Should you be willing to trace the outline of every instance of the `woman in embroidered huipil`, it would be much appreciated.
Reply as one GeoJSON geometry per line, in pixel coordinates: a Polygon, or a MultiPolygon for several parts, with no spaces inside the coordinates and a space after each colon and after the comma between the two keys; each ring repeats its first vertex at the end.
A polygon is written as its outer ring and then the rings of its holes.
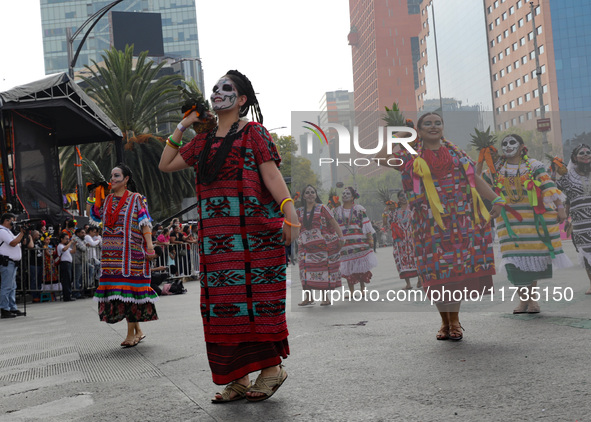
{"type": "Polygon", "coordinates": [[[501,144],[503,155],[495,164],[495,172],[484,176],[498,194],[505,198],[507,205],[496,222],[502,257],[501,268],[506,271],[509,281],[514,285],[519,287],[520,302],[513,313],[539,313],[540,309],[535,292],[538,280],[552,278],[553,269],[565,268],[572,265],[562,248],[559,224],[567,218],[563,203],[566,199],[565,195],[558,189],[541,162],[527,157],[527,149],[522,138],[516,134],[510,134],[503,138],[501,144]]]}
{"type": "MultiPolygon", "coordinates": [[[[405,289],[413,289],[409,279],[418,277],[414,249],[414,241],[412,223],[412,210],[409,205],[404,191],[399,191],[398,196],[399,206],[395,209],[390,211],[386,217],[387,223],[387,227],[391,229],[393,241],[393,255],[400,279],[404,279],[406,283],[405,289]]],[[[418,283],[416,288],[420,288],[420,283],[418,283]]]]}
{"type": "Polygon", "coordinates": [[[135,184],[132,179],[131,169],[123,164],[118,164],[111,172],[111,192],[101,204],[96,203],[91,192],[87,209],[93,221],[98,223],[103,222],[103,236],[101,258],[101,276],[94,298],[98,303],[99,319],[108,323],[114,323],[127,319],[128,329],[126,339],[120,344],[124,347],[134,347],[145,337],[138,322],[150,321],[158,319],[154,303],[159,298],[150,285],[151,279],[149,260],[156,256],[152,243],[151,228],[151,221],[144,198],[139,193],[135,193],[135,184]]]}
{"type": "Polygon", "coordinates": [[[497,196],[479,176],[475,175],[474,164],[464,152],[443,137],[444,122],[438,113],[425,113],[418,121],[417,127],[418,139],[414,147],[417,154],[412,154],[395,146],[393,156],[402,160],[404,164],[401,168],[393,167],[402,171],[403,185],[413,212],[412,222],[417,268],[423,284],[424,291],[435,301],[442,320],[441,327],[436,336],[437,340],[461,340],[463,335],[459,317],[460,303],[476,291],[478,295],[490,293],[492,286],[492,277],[495,273],[491,228],[488,220],[499,215],[502,204],[497,196]],[[489,215],[480,195],[496,203],[489,215]]]}
{"type": "Polygon", "coordinates": [[[299,220],[302,225],[298,240],[299,270],[303,291],[303,300],[298,306],[310,305],[314,303],[310,290],[319,290],[324,291],[321,306],[331,305],[330,297],[325,292],[341,287],[341,275],[339,270],[340,262],[340,250],[344,240],[341,230],[332,213],[320,200],[315,187],[307,185],[303,192],[304,202],[303,207],[296,210],[299,220]]]}

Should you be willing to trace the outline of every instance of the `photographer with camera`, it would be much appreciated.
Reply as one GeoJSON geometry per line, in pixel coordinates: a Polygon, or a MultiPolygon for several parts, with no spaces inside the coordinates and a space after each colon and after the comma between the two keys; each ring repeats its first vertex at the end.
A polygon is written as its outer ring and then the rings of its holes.
{"type": "Polygon", "coordinates": [[[0,218],[0,275],[1,279],[0,292],[0,318],[12,318],[25,314],[17,309],[16,300],[16,279],[17,263],[22,259],[22,252],[20,247],[20,243],[24,235],[24,228],[21,227],[19,234],[15,236],[11,230],[16,219],[15,215],[11,213],[5,213],[0,218]]]}

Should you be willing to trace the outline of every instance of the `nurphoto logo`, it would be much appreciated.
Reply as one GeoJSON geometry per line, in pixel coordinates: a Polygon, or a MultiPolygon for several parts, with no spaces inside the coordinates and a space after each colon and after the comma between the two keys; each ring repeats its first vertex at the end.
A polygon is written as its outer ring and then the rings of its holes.
{"type": "MultiPolygon", "coordinates": [[[[391,155],[395,144],[399,144],[403,147],[411,154],[416,155],[416,151],[410,144],[417,139],[417,133],[415,129],[405,126],[396,126],[378,127],[378,136],[377,145],[372,148],[365,148],[360,145],[359,140],[359,131],[357,125],[353,129],[353,147],[358,154],[370,156],[352,159],[328,158],[330,157],[319,158],[319,166],[330,164],[364,167],[374,164],[393,167],[398,167],[404,164],[403,160],[399,158],[379,158],[374,156],[383,150],[385,141],[387,154],[391,155]],[[400,132],[410,134],[410,137],[395,137],[394,134],[400,132]]],[[[351,155],[351,135],[345,126],[337,123],[328,123],[325,128],[329,127],[335,129],[338,135],[338,155],[351,155]]],[[[329,144],[328,138],[324,130],[319,126],[308,121],[303,122],[311,126],[302,126],[310,131],[307,135],[307,154],[313,154],[313,133],[321,144],[329,144]]]]}

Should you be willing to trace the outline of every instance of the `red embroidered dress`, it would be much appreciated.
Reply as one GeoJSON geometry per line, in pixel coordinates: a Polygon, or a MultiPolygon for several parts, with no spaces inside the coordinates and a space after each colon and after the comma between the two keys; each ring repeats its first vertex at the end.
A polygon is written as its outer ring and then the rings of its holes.
{"type": "MultiPolygon", "coordinates": [[[[281,160],[271,136],[261,124],[250,122],[240,131],[215,181],[207,185],[196,179],[197,209],[199,220],[201,311],[210,364],[215,384],[225,384],[256,370],[278,364],[289,352],[285,314],[286,296],[285,251],[282,236],[283,217],[277,204],[263,182],[258,166],[272,159],[278,166],[281,160]]],[[[199,156],[206,142],[207,133],[196,135],[191,142],[180,149],[180,153],[187,164],[199,172],[199,156]]],[[[216,137],[211,147],[208,162],[212,161],[224,138],[216,137]]]]}
{"type": "Polygon", "coordinates": [[[393,242],[393,255],[400,279],[413,278],[418,276],[414,251],[414,240],[412,226],[412,210],[410,208],[393,210],[388,213],[387,220],[392,232],[393,242]]]}
{"type": "Polygon", "coordinates": [[[101,275],[94,299],[99,302],[99,315],[102,321],[114,323],[126,318],[130,322],[138,322],[154,320],[158,319],[154,305],[158,297],[150,285],[151,277],[149,262],[146,258],[145,240],[142,234],[142,226],[147,225],[151,227],[150,219],[141,195],[137,193],[132,193],[125,197],[119,198],[112,194],[108,195],[100,209],[91,207],[91,219],[96,222],[106,221],[108,215],[111,225],[104,224],[101,255],[101,275]],[[121,200],[126,201],[122,206],[121,200]],[[118,208],[119,212],[115,214],[118,208]]]}
{"type": "Polygon", "coordinates": [[[314,204],[314,210],[308,218],[311,219],[307,228],[304,218],[305,207],[297,210],[299,220],[302,225],[298,239],[299,269],[301,283],[304,290],[312,289],[321,290],[332,290],[342,286],[340,267],[340,246],[337,233],[327,222],[334,218],[332,213],[324,204],[314,204]]]}
{"type": "MultiPolygon", "coordinates": [[[[403,160],[402,175],[403,187],[409,198],[409,206],[413,210],[412,221],[417,268],[423,282],[423,289],[428,292],[447,290],[452,291],[477,290],[481,293],[489,294],[488,288],[492,287],[492,276],[495,272],[491,227],[479,213],[479,221],[476,223],[475,213],[469,180],[463,165],[467,164],[469,171],[473,171],[474,164],[467,156],[458,154],[445,140],[441,147],[448,150],[432,153],[443,156],[451,155],[451,162],[447,172],[434,166],[432,174],[433,183],[443,209],[440,214],[443,224],[443,228],[436,222],[426,191],[424,181],[413,171],[413,164],[416,156],[403,151],[392,155],[403,160]]],[[[423,152],[419,144],[419,153],[423,152]]]]}

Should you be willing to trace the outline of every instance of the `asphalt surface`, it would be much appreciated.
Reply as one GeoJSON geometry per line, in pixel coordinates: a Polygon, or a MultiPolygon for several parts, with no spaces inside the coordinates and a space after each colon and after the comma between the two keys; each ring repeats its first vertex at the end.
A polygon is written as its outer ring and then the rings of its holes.
{"type": "Polygon", "coordinates": [[[221,405],[209,401],[220,388],[212,383],[206,355],[199,310],[199,282],[186,283],[188,294],[162,297],[157,305],[160,320],[141,324],[147,338],[135,348],[123,349],[118,345],[127,334],[124,322],[112,326],[98,321],[96,303],[90,299],[27,305],[27,317],[0,320],[0,421],[307,421],[591,421],[591,401],[589,371],[591,329],[591,297],[584,294],[590,284],[569,240],[564,247],[575,265],[540,283],[542,297],[540,314],[512,315],[511,286],[503,275],[495,276],[495,294],[462,305],[461,322],[465,329],[462,342],[435,341],[440,319],[429,301],[392,302],[385,297],[391,289],[396,294],[404,285],[395,271],[390,248],[378,248],[379,265],[368,288],[377,291],[366,301],[337,301],[331,306],[297,307],[302,295],[296,271],[291,272],[287,309],[291,355],[285,362],[289,378],[271,399],[256,404],[242,401],[221,405]]]}

